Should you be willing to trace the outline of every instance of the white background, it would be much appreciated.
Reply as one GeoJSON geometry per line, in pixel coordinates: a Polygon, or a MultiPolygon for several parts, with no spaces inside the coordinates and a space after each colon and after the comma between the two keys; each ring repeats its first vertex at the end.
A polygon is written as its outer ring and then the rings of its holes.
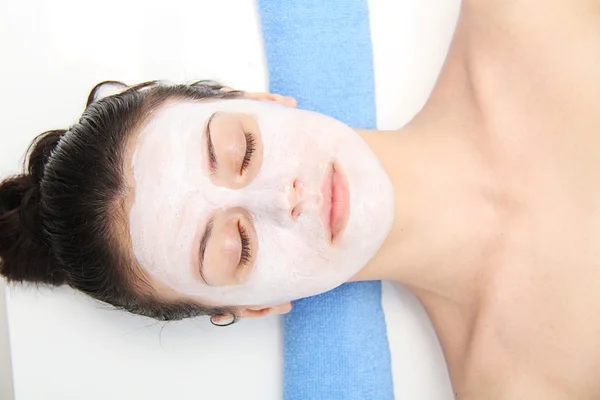
{"type": "MultiPolygon", "coordinates": [[[[253,0],[130,2],[122,0],[107,0],[100,2],[56,0],[0,1],[0,176],[16,173],[26,147],[34,136],[48,129],[69,127],[81,115],[89,89],[100,80],[115,79],[131,83],[162,78],[180,82],[195,79],[214,79],[236,88],[264,92],[268,85],[258,19],[253,0]]],[[[114,311],[66,288],[57,289],[13,287],[6,294],[15,391],[17,400],[78,399],[281,399],[281,331],[279,318],[245,321],[226,329],[213,328],[204,318],[166,324],[114,311]]],[[[409,121],[425,102],[443,62],[457,18],[460,0],[370,0],[372,38],[374,48],[379,128],[397,128],[409,121]]],[[[402,288],[384,284],[384,305],[392,354],[396,399],[452,399],[450,386],[439,345],[427,317],[417,301],[402,288]]],[[[0,397],[9,386],[5,368],[8,364],[6,328],[0,329],[0,397]]]]}

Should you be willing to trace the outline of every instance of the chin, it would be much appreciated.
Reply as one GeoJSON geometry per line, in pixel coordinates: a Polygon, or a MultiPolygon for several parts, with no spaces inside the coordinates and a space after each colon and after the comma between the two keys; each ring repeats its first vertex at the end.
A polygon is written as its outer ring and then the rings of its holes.
{"type": "Polygon", "coordinates": [[[343,252],[343,259],[348,269],[344,279],[347,281],[353,278],[377,253],[390,233],[393,225],[395,204],[393,187],[390,179],[376,157],[369,150],[363,156],[360,163],[342,159],[340,163],[346,174],[349,188],[350,200],[350,211],[348,220],[343,233],[337,240],[336,246],[343,252]]]}

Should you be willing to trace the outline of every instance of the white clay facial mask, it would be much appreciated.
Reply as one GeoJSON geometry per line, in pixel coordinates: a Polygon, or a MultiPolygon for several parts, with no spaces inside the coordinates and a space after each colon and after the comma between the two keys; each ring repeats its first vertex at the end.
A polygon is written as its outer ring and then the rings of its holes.
{"type": "Polygon", "coordinates": [[[131,161],[135,196],[130,213],[130,233],[134,253],[141,266],[150,274],[181,294],[198,299],[215,306],[270,305],[318,294],[340,285],[357,273],[376,253],[391,229],[393,218],[393,190],[389,179],[374,154],[358,134],[344,124],[323,115],[259,101],[241,99],[209,102],[173,102],[160,108],[139,134],[131,161]]]}

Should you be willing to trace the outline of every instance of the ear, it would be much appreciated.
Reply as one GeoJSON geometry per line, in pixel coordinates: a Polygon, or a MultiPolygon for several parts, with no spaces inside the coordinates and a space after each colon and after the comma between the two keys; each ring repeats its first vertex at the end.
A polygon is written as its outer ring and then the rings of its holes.
{"type": "MultiPolygon", "coordinates": [[[[278,103],[291,108],[297,108],[297,102],[295,98],[287,96],[282,96],[282,95],[264,92],[250,93],[252,92],[244,92],[244,97],[254,100],[270,102],[278,103]]],[[[222,91],[231,91],[234,89],[228,88],[223,88],[222,91]]]]}
{"type": "Polygon", "coordinates": [[[88,99],[86,105],[88,106],[93,103],[101,99],[118,93],[128,88],[126,84],[116,81],[103,81],[96,85],[89,94],[88,99]]]}
{"type": "Polygon", "coordinates": [[[297,102],[295,98],[287,96],[283,96],[278,94],[266,93],[247,93],[245,97],[255,100],[277,103],[291,108],[297,108],[297,102]]]}
{"type": "Polygon", "coordinates": [[[271,315],[281,315],[286,314],[290,312],[292,308],[291,302],[288,302],[277,305],[264,307],[260,306],[258,307],[254,307],[244,308],[240,310],[239,315],[242,318],[253,318],[266,316],[271,315]]]}

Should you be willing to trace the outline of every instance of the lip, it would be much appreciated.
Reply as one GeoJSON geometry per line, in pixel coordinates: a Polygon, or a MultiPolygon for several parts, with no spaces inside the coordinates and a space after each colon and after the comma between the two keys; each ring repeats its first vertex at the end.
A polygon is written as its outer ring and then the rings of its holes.
{"type": "Polygon", "coordinates": [[[332,162],[327,169],[321,188],[322,200],[320,211],[320,216],[327,235],[331,244],[337,243],[342,236],[348,222],[350,211],[350,194],[347,180],[339,164],[332,162]]]}

